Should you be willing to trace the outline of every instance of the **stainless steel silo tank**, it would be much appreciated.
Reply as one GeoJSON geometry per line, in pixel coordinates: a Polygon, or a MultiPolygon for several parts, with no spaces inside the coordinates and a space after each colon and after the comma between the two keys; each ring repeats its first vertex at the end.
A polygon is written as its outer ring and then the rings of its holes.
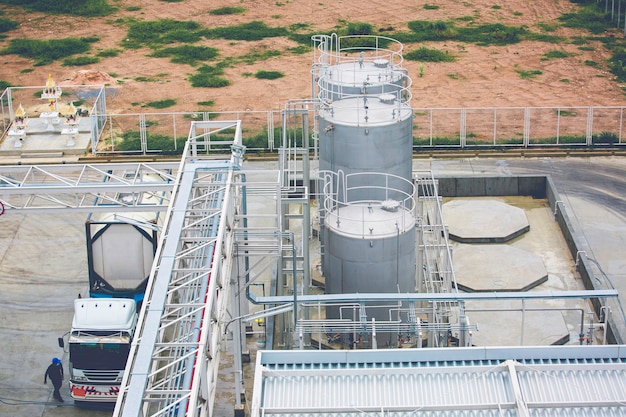
{"type": "Polygon", "coordinates": [[[318,73],[318,95],[325,100],[337,101],[354,95],[369,95],[392,94],[409,89],[411,80],[406,69],[396,67],[386,58],[376,56],[366,59],[361,55],[356,59],[345,60],[333,66],[324,66],[318,73]]]}
{"type": "MultiPolygon", "coordinates": [[[[414,188],[410,181],[387,174],[355,174],[345,175],[329,173],[325,178],[323,190],[324,229],[324,249],[323,266],[326,293],[333,294],[356,293],[403,293],[415,291],[415,268],[416,264],[415,245],[416,238],[414,205],[414,188]],[[354,190],[365,189],[369,199],[356,201],[349,197],[354,190]],[[364,182],[378,185],[362,186],[364,182]]],[[[373,319],[383,327],[391,325],[395,315],[391,311],[399,312],[399,306],[371,302],[365,306],[368,323],[373,319]]],[[[345,319],[345,306],[335,305],[326,309],[326,318],[345,319]]],[[[393,337],[381,330],[380,343],[386,343],[393,337]]]]}
{"type": "MultiPolygon", "coordinates": [[[[375,172],[391,174],[410,180],[412,171],[412,108],[396,94],[382,94],[377,96],[356,96],[321,105],[319,113],[319,166],[321,171],[343,172],[347,174],[366,172],[375,172]]],[[[359,200],[367,196],[354,196],[359,200]]]]}

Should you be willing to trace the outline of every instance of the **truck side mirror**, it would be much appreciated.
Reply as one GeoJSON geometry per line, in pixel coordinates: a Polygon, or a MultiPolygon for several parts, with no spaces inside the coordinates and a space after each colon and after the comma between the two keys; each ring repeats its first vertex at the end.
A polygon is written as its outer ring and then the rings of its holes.
{"type": "Polygon", "coordinates": [[[58,344],[60,348],[64,348],[64,341],[63,337],[59,337],[58,340],[58,344]]]}

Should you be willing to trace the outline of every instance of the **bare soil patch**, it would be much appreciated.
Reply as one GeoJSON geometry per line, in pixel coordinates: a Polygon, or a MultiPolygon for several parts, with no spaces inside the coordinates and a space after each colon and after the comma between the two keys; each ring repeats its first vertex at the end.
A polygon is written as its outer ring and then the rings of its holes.
{"type": "MultiPolygon", "coordinates": [[[[260,20],[271,26],[285,26],[306,22],[313,31],[328,31],[347,22],[367,22],[378,28],[391,28],[407,31],[406,22],[419,19],[444,20],[472,15],[480,22],[499,22],[510,25],[526,25],[530,30],[541,32],[537,24],[553,22],[564,13],[577,7],[567,0],[545,1],[501,2],[497,8],[491,0],[446,0],[432,2],[440,7],[435,10],[425,10],[423,1],[341,0],[334,1],[292,0],[243,0],[235,4],[230,0],[186,0],[177,4],[154,0],[125,0],[114,3],[120,10],[110,17],[89,19],[24,13],[19,9],[4,8],[5,16],[21,22],[20,28],[8,34],[8,38],[0,42],[6,46],[9,39],[23,37],[44,39],[96,35],[101,39],[94,44],[92,52],[114,48],[123,50],[117,57],[102,58],[99,63],[82,67],[63,67],[59,62],[36,68],[31,61],[14,55],[4,55],[0,78],[19,86],[43,86],[49,72],[60,85],[104,83],[115,89],[115,94],[107,95],[107,111],[112,114],[156,111],[144,106],[147,102],[169,99],[177,100],[177,104],[162,111],[189,112],[203,108],[197,103],[212,100],[216,103],[205,111],[269,110],[282,108],[289,99],[310,98],[313,53],[298,55],[285,50],[297,44],[284,38],[275,38],[252,42],[238,41],[202,41],[208,46],[218,47],[221,57],[240,56],[254,50],[279,49],[282,55],[250,65],[241,64],[227,70],[225,75],[232,84],[223,88],[193,88],[186,78],[196,70],[191,66],[171,63],[167,58],[150,58],[148,49],[126,50],[122,47],[127,31],[126,25],[112,23],[118,19],[163,19],[194,20],[209,28],[260,20]],[[212,16],[208,11],[233,4],[248,10],[242,15],[212,16]],[[275,80],[260,80],[251,75],[260,69],[282,71],[286,76],[275,80]],[[135,5],[139,10],[128,10],[135,5]]],[[[580,50],[576,45],[527,42],[505,46],[483,46],[449,42],[405,45],[406,51],[424,46],[446,50],[458,57],[454,63],[430,63],[404,62],[413,80],[413,107],[425,108],[561,106],[623,106],[625,101],[621,86],[607,70],[606,63],[609,54],[599,41],[587,45],[591,50],[580,50]],[[569,57],[542,61],[543,53],[556,49],[573,53],[569,57]],[[532,79],[523,79],[516,70],[539,70],[543,73],[532,79]],[[597,62],[598,66],[585,65],[585,61],[597,62]]],[[[581,35],[580,31],[560,28],[552,34],[566,36],[581,35]]]]}

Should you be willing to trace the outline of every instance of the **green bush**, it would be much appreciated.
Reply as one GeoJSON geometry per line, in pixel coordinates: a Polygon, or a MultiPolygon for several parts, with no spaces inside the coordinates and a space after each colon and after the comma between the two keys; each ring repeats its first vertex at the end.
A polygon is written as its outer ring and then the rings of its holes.
{"type": "Polygon", "coordinates": [[[117,49],[104,49],[106,50],[99,51],[96,55],[99,57],[104,57],[102,58],[110,57],[114,57],[118,56],[121,51],[117,49]]]}
{"type": "Polygon", "coordinates": [[[538,75],[540,75],[544,73],[540,70],[515,70],[520,76],[523,79],[530,79],[534,78],[538,75]]]}
{"type": "Polygon", "coordinates": [[[91,64],[96,63],[100,61],[98,57],[88,56],[78,56],[80,57],[75,57],[67,58],[62,61],[62,66],[82,66],[91,64]]]}
{"type": "Polygon", "coordinates": [[[617,134],[616,134],[612,132],[604,131],[597,135],[593,135],[592,138],[594,144],[614,144],[619,142],[619,138],[617,134]]]}
{"type": "MultiPolygon", "coordinates": [[[[172,137],[148,132],[147,137],[147,142],[150,150],[156,151],[160,151],[164,154],[180,154],[184,148],[187,137],[182,137],[176,138],[176,142],[172,137]]],[[[128,131],[123,133],[122,141],[116,145],[116,150],[130,152],[134,151],[139,152],[141,149],[141,136],[139,131],[128,131]]]]}
{"type": "Polygon", "coordinates": [[[283,73],[279,71],[272,71],[260,70],[255,73],[255,77],[259,79],[265,79],[272,80],[284,77],[283,73]]]}
{"type": "Polygon", "coordinates": [[[550,60],[554,59],[565,58],[572,56],[574,54],[561,50],[550,50],[543,54],[541,58],[542,61],[550,60]]]}
{"type": "Polygon", "coordinates": [[[0,18],[0,33],[2,33],[10,31],[18,27],[19,23],[10,19],[4,18],[0,18]]]}
{"type": "Polygon", "coordinates": [[[466,42],[475,43],[479,45],[506,45],[521,42],[523,37],[528,32],[522,27],[508,26],[498,23],[493,24],[483,24],[476,27],[467,27],[458,29],[459,34],[456,40],[466,42]]]}
{"type": "Polygon", "coordinates": [[[171,47],[156,50],[149,56],[156,57],[171,57],[171,62],[175,63],[192,65],[193,66],[197,65],[198,61],[203,61],[212,59],[218,56],[218,50],[214,48],[204,46],[182,45],[181,46],[171,47]]]}
{"type": "Polygon", "coordinates": [[[421,47],[417,49],[409,52],[404,55],[404,58],[408,60],[427,62],[453,62],[457,59],[455,57],[447,52],[443,52],[438,50],[425,47],[421,47]]]}
{"type": "Polygon", "coordinates": [[[46,65],[56,60],[83,53],[88,52],[90,48],[90,44],[82,39],[70,38],[45,40],[20,38],[12,40],[7,48],[1,51],[2,54],[15,54],[27,58],[35,59],[35,65],[46,65]]]}
{"type": "Polygon", "coordinates": [[[439,20],[437,21],[432,21],[416,20],[414,21],[409,21],[407,25],[412,32],[416,35],[415,41],[428,41],[426,40],[437,41],[455,38],[458,34],[454,24],[439,20]]]}
{"type": "Polygon", "coordinates": [[[12,86],[13,85],[9,82],[5,80],[0,80],[0,91],[4,91],[7,88],[12,86]]]}
{"type": "Polygon", "coordinates": [[[136,48],[143,46],[150,46],[169,43],[180,42],[190,43],[202,39],[202,28],[199,23],[192,21],[181,21],[169,19],[159,19],[161,20],[141,21],[135,21],[130,23],[126,36],[126,40],[123,44],[125,47],[136,48]]]}
{"type": "Polygon", "coordinates": [[[261,51],[257,51],[254,47],[251,52],[237,57],[229,57],[227,62],[229,65],[233,65],[242,62],[248,65],[252,65],[258,61],[262,61],[274,57],[282,55],[282,51],[271,49],[261,51]]]}
{"type": "Polygon", "coordinates": [[[203,65],[198,69],[196,73],[191,75],[189,79],[193,87],[197,87],[216,88],[224,87],[230,85],[229,80],[220,76],[223,75],[223,69],[219,67],[203,65]]]}
{"type": "Polygon", "coordinates": [[[218,38],[230,40],[244,40],[248,41],[261,40],[265,38],[284,36],[289,34],[286,28],[282,27],[275,27],[277,28],[268,27],[263,21],[253,21],[251,22],[233,26],[219,27],[205,30],[203,33],[210,38],[218,38]]]}
{"type": "Polygon", "coordinates": [[[609,12],[605,13],[603,9],[605,7],[600,8],[598,3],[594,0],[585,0],[583,1],[575,1],[576,3],[587,4],[584,5],[574,12],[561,15],[558,20],[562,22],[565,27],[583,29],[585,29],[594,34],[601,34],[608,28],[613,26],[611,20],[611,13],[609,12]]]}
{"type": "Polygon", "coordinates": [[[618,47],[613,49],[612,55],[609,59],[609,64],[611,73],[616,76],[618,81],[622,82],[626,82],[626,48],[622,47],[618,47]]]}
{"type": "Polygon", "coordinates": [[[65,0],[61,1],[57,0],[0,0],[0,4],[20,6],[28,10],[56,14],[62,14],[89,17],[94,17],[105,16],[113,13],[116,9],[108,4],[107,0],[65,0]]]}
{"type": "Polygon", "coordinates": [[[146,106],[159,109],[162,109],[173,106],[177,103],[177,101],[173,99],[162,99],[164,100],[153,101],[146,103],[146,106]]]}
{"type": "Polygon", "coordinates": [[[220,8],[209,11],[210,16],[211,15],[224,15],[241,14],[246,12],[246,9],[242,7],[234,6],[226,6],[220,8]]]}

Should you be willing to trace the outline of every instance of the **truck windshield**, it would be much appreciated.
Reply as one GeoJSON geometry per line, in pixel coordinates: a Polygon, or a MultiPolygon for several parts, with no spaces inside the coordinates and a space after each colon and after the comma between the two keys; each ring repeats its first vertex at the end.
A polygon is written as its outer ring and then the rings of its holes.
{"type": "Polygon", "coordinates": [[[125,367],[131,344],[123,343],[70,343],[70,359],[75,369],[106,370],[123,370],[125,367]]]}

